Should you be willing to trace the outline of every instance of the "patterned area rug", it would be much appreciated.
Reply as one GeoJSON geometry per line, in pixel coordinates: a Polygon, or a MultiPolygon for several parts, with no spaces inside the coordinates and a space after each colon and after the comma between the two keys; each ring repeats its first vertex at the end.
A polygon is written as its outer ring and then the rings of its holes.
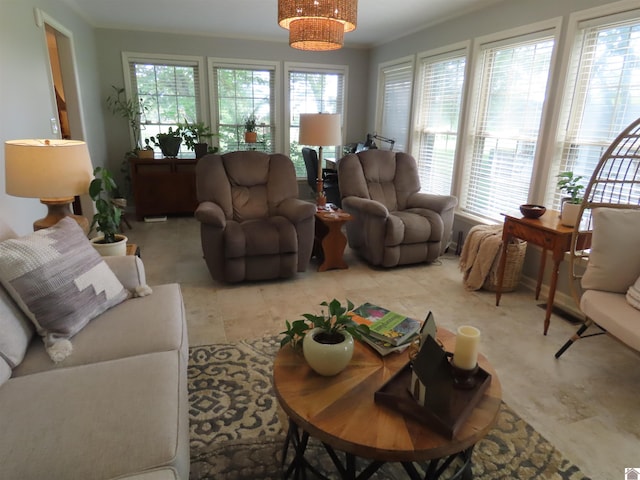
{"type": "MultiPolygon", "coordinates": [[[[282,479],[281,463],[286,421],[274,395],[271,382],[273,359],[280,344],[275,336],[262,339],[235,343],[190,348],[189,387],[191,444],[191,480],[225,479],[234,480],[282,479]]],[[[473,478],[478,480],[509,479],[547,479],[588,480],[577,467],[568,461],[544,438],[507,406],[503,403],[497,424],[487,437],[476,445],[473,455],[473,478]]],[[[320,444],[311,440],[306,456],[318,470],[328,478],[338,478],[330,459],[320,444]]],[[[371,478],[393,480],[407,477],[398,464],[387,464],[371,478]]]]}

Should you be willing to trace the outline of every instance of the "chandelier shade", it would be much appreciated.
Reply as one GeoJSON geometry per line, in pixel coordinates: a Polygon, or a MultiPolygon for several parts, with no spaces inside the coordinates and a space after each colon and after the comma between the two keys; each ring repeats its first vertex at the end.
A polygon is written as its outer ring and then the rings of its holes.
{"type": "Polygon", "coordinates": [[[280,26],[290,31],[289,40],[290,46],[297,49],[318,51],[325,50],[333,50],[341,48],[343,44],[344,33],[355,30],[357,23],[357,0],[278,0],[278,22],[280,26]]]}

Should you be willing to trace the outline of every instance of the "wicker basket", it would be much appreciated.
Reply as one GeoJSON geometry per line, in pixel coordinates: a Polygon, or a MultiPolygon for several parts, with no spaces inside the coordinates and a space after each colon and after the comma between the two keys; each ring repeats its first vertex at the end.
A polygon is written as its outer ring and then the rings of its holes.
{"type": "MultiPolygon", "coordinates": [[[[517,239],[512,239],[507,248],[507,255],[501,292],[509,292],[515,290],[519,283],[521,275],[526,252],[527,242],[517,239]]],[[[482,288],[491,291],[496,291],[498,282],[498,273],[501,254],[496,256],[491,269],[484,282],[482,288]]]]}

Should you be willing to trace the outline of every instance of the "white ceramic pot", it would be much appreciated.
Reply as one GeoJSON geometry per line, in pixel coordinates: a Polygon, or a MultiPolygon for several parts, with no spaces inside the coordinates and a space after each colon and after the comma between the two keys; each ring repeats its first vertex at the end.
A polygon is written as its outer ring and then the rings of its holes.
{"type": "Polygon", "coordinates": [[[561,215],[560,221],[562,225],[570,227],[574,227],[579,221],[578,217],[580,212],[581,204],[575,204],[565,201],[562,206],[561,215]]]}
{"type": "Polygon", "coordinates": [[[311,368],[317,373],[324,376],[332,376],[339,373],[347,367],[353,355],[354,343],[352,336],[347,332],[343,331],[344,340],[340,343],[336,344],[321,343],[315,337],[325,331],[319,328],[315,328],[306,334],[303,341],[303,352],[305,359],[311,368]]]}
{"type": "Polygon", "coordinates": [[[98,252],[102,256],[122,256],[126,255],[126,247],[128,239],[125,235],[116,235],[117,241],[114,243],[100,243],[104,237],[102,236],[95,237],[90,240],[93,246],[98,252]]]}

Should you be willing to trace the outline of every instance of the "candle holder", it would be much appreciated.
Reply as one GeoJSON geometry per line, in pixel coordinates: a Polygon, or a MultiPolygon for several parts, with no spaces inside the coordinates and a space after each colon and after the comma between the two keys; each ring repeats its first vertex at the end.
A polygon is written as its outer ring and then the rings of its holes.
{"type": "Polygon", "coordinates": [[[475,388],[476,384],[476,375],[479,369],[477,362],[473,369],[463,369],[456,366],[451,359],[450,363],[453,379],[453,387],[458,389],[469,390],[475,388]]]}

